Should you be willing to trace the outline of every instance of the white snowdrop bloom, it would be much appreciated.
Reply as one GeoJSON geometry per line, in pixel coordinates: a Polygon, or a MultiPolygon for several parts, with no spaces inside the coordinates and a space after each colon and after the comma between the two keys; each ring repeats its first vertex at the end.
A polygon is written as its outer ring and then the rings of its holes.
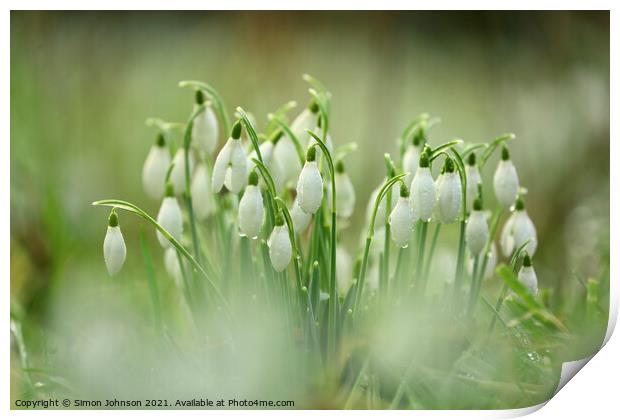
{"type": "Polygon", "coordinates": [[[247,180],[247,158],[240,139],[241,133],[241,124],[238,120],[233,127],[231,136],[219,153],[214,164],[212,179],[212,188],[215,193],[219,192],[224,184],[228,190],[235,194],[239,193],[245,185],[247,180]]]}
{"type": "MultiPolygon", "coordinates": [[[[217,118],[210,104],[208,102],[203,111],[194,119],[192,129],[192,144],[200,150],[209,154],[213,153],[217,145],[219,130],[217,118]]],[[[199,106],[204,103],[205,100],[203,92],[199,90],[196,93],[196,104],[194,110],[199,106]]]]}
{"type": "Polygon", "coordinates": [[[339,245],[336,249],[336,272],[338,289],[341,296],[345,296],[352,282],[352,261],[351,257],[345,248],[339,245]]]}
{"type": "Polygon", "coordinates": [[[532,265],[530,256],[526,254],[524,258],[522,267],[518,274],[518,278],[521,283],[529,289],[532,294],[536,295],[538,292],[538,282],[537,275],[532,265]]]}
{"type": "Polygon", "coordinates": [[[323,195],[323,184],[316,160],[316,151],[314,147],[307,150],[306,162],[299,176],[297,187],[297,197],[300,208],[307,213],[314,214],[320,206],[323,195]]]}
{"type": "Polygon", "coordinates": [[[401,184],[400,189],[400,196],[395,207],[392,211],[389,218],[391,237],[394,242],[398,247],[405,248],[407,247],[413,230],[414,220],[413,212],[409,200],[409,193],[405,184],[401,184]]]}
{"type": "Polygon", "coordinates": [[[118,223],[118,217],[114,209],[109,216],[108,226],[103,245],[104,260],[106,265],[107,270],[110,276],[117,274],[121,269],[124,263],[126,256],[126,248],[121,230],[118,223]]]}
{"type": "Polygon", "coordinates": [[[165,268],[168,274],[174,281],[177,287],[182,288],[183,286],[183,280],[181,267],[176,249],[174,247],[170,247],[165,250],[164,257],[164,262],[165,268]]]}
{"type": "Polygon", "coordinates": [[[419,163],[419,159],[422,152],[421,139],[420,135],[414,135],[411,143],[407,145],[405,152],[403,156],[403,171],[408,173],[404,180],[407,185],[411,185],[414,175],[417,171],[419,163]]]}
{"type": "Polygon", "coordinates": [[[505,146],[502,150],[502,156],[494,175],[494,189],[497,200],[506,208],[508,208],[513,205],[517,197],[519,188],[519,182],[517,172],[510,158],[508,150],[505,146]]]}
{"type": "Polygon", "coordinates": [[[202,163],[197,168],[193,176],[190,189],[192,197],[192,205],[197,218],[203,220],[215,213],[216,209],[214,196],[211,189],[210,174],[206,164],[202,163]]]}
{"type": "MultiPolygon", "coordinates": [[[[171,183],[169,182],[166,188],[166,196],[163,200],[157,217],[157,222],[173,237],[180,242],[183,229],[182,213],[176,197],[174,195],[174,189],[171,183]]],[[[170,242],[157,229],[157,237],[162,247],[167,248],[171,246],[170,242]]]]}
{"type": "MultiPolygon", "coordinates": [[[[260,144],[259,147],[263,162],[268,169],[271,176],[275,184],[276,192],[280,192],[283,187],[282,171],[278,162],[274,155],[274,143],[268,140],[260,144]]],[[[248,175],[256,166],[252,159],[258,159],[256,151],[252,150],[248,155],[247,164],[248,175]]],[[[264,189],[264,181],[259,179],[259,183],[264,189]]],[[[279,142],[280,139],[276,140],[279,142]]]]}
{"type": "Polygon", "coordinates": [[[270,260],[275,271],[280,272],[286,269],[286,268],[290,262],[292,255],[292,247],[290,241],[288,230],[284,223],[282,216],[279,214],[276,221],[276,225],[271,234],[268,243],[270,260]]]}
{"type": "Polygon", "coordinates": [[[263,223],[264,214],[263,199],[258,184],[258,174],[254,171],[249,174],[248,184],[239,203],[239,218],[238,222],[240,231],[242,235],[253,239],[257,238],[263,223]]]}
{"type": "Polygon", "coordinates": [[[461,181],[455,170],[454,163],[451,158],[447,158],[446,161],[445,172],[437,190],[438,198],[438,208],[437,210],[440,222],[446,224],[452,223],[457,220],[461,206],[461,181]]]}
{"type": "MultiPolygon", "coordinates": [[[[386,206],[388,193],[386,193],[380,202],[377,211],[375,221],[375,231],[385,225],[386,217],[386,206]]],[[[376,200],[379,192],[387,179],[385,179],[383,183],[376,188],[371,195],[367,206],[366,215],[367,223],[370,223],[370,221],[376,200]]],[[[399,191],[400,191],[398,183],[395,183],[391,188],[391,196],[390,209],[394,208],[399,198],[399,191]]]]}
{"type": "MultiPolygon", "coordinates": [[[[343,163],[339,161],[337,161],[335,171],[336,171],[335,180],[337,196],[336,207],[337,216],[343,218],[348,218],[352,215],[354,210],[356,197],[354,188],[349,176],[345,171],[343,163]]],[[[327,192],[326,190],[328,208],[331,209],[332,203],[331,183],[327,183],[327,192]]]]}
{"type": "Polygon", "coordinates": [[[482,182],[481,176],[478,167],[476,163],[476,155],[472,152],[468,157],[468,161],[465,168],[467,185],[466,195],[467,211],[470,212],[472,211],[474,201],[478,195],[478,187],[482,182]]]}
{"type": "Polygon", "coordinates": [[[465,235],[466,242],[472,256],[477,256],[482,252],[486,244],[489,234],[486,216],[482,210],[480,199],[476,199],[474,203],[473,209],[467,221],[465,235]]]}
{"type": "Polygon", "coordinates": [[[293,222],[295,233],[300,234],[304,232],[308,226],[311,219],[312,215],[307,213],[302,210],[298,203],[298,201],[296,197],[290,209],[291,217],[293,222]]]}
{"type": "Polygon", "coordinates": [[[142,178],[143,186],[147,194],[152,198],[157,199],[161,199],[164,194],[166,174],[170,164],[171,159],[170,152],[166,146],[164,136],[159,133],[156,144],[151,147],[144,164],[142,172],[142,178]]]}
{"type": "Polygon", "coordinates": [[[429,160],[426,153],[422,153],[420,158],[419,165],[411,185],[411,193],[410,197],[415,219],[426,222],[431,219],[436,203],[436,195],[435,184],[432,177],[429,166],[429,160]]]}
{"type": "MultiPolygon", "coordinates": [[[[185,168],[185,148],[179,148],[175,154],[172,163],[174,166],[171,171],[169,180],[173,184],[174,190],[178,195],[186,191],[185,168]]],[[[188,156],[189,161],[190,175],[192,174],[195,165],[194,156],[191,150],[188,156]]]]}
{"type": "Polygon", "coordinates": [[[293,141],[286,135],[279,140],[274,149],[274,153],[275,159],[279,165],[281,170],[282,181],[285,186],[294,185],[295,180],[296,180],[301,169],[300,159],[293,141]]]}
{"type": "Polygon", "coordinates": [[[529,255],[534,255],[537,248],[537,231],[525,208],[523,199],[519,198],[516,202],[514,211],[506,222],[501,233],[501,245],[503,254],[507,257],[510,257],[514,251],[520,247],[527,241],[529,241],[525,249],[529,255]]]}

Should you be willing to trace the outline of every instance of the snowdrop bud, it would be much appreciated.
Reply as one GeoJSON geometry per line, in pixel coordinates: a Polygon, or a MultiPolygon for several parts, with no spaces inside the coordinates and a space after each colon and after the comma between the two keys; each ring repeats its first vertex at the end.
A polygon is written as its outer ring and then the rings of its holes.
{"type": "Polygon", "coordinates": [[[519,182],[517,173],[509,155],[508,149],[504,146],[501,158],[494,175],[494,186],[495,194],[498,200],[505,208],[509,208],[516,200],[519,188],[519,182]]]}
{"type": "Polygon", "coordinates": [[[276,218],[276,224],[270,236],[268,243],[270,260],[275,271],[280,272],[286,269],[286,268],[290,262],[292,254],[292,249],[287,228],[284,224],[283,216],[279,213],[276,218]]]}
{"type": "MultiPolygon", "coordinates": [[[[186,189],[185,176],[185,148],[179,148],[175,154],[172,162],[174,165],[169,179],[172,183],[175,191],[178,194],[184,193],[186,189]]],[[[190,150],[189,159],[190,175],[193,171],[194,167],[194,156],[190,150]]]]}
{"type": "Polygon", "coordinates": [[[171,157],[168,149],[166,146],[164,136],[159,133],[156,144],[151,147],[144,164],[142,172],[142,180],[144,189],[149,196],[155,199],[160,199],[164,196],[165,179],[166,173],[170,164],[171,157]]]}
{"type": "Polygon", "coordinates": [[[408,242],[411,237],[414,221],[413,211],[409,201],[409,193],[407,188],[403,182],[400,187],[400,196],[395,206],[390,215],[389,221],[391,229],[391,237],[392,239],[398,247],[405,248],[408,246],[408,242]]]}
{"type": "Polygon", "coordinates": [[[409,173],[404,180],[407,185],[411,185],[411,182],[415,173],[416,173],[418,167],[421,150],[421,140],[420,136],[416,134],[413,138],[411,144],[408,144],[405,152],[403,156],[403,171],[409,173]]]}
{"type": "MultiPolygon", "coordinates": [[[[194,119],[192,130],[192,143],[200,150],[211,154],[215,150],[219,133],[217,118],[211,106],[207,105],[203,111],[194,119]]],[[[200,90],[196,90],[196,103],[195,108],[203,104],[205,100],[203,92],[200,90]]]]}
{"type": "Polygon", "coordinates": [[[208,168],[206,164],[200,164],[197,169],[192,179],[191,187],[192,203],[194,211],[197,217],[202,220],[215,213],[216,208],[215,203],[215,198],[211,189],[210,176],[208,168]]]}
{"type": "Polygon", "coordinates": [[[473,210],[468,218],[466,228],[466,242],[470,251],[473,256],[476,256],[480,254],[484,248],[489,235],[486,217],[482,209],[481,201],[478,197],[474,202],[473,210]]]}
{"type": "Polygon", "coordinates": [[[230,137],[218,155],[215,161],[212,178],[212,187],[215,194],[221,190],[224,184],[229,191],[236,194],[240,192],[245,185],[247,178],[247,158],[240,139],[241,133],[241,124],[238,120],[233,127],[230,137]]]}
{"type": "Polygon", "coordinates": [[[411,202],[414,215],[414,219],[418,220],[427,221],[431,220],[436,203],[436,192],[435,185],[429,167],[430,163],[427,153],[422,153],[419,162],[419,166],[411,185],[411,202]]]}
{"type": "Polygon", "coordinates": [[[183,283],[182,270],[179,261],[178,255],[175,248],[170,247],[165,250],[164,257],[164,262],[165,268],[169,276],[174,280],[177,287],[181,288],[183,283]]]}
{"type": "Polygon", "coordinates": [[[126,256],[126,248],[123,236],[118,223],[118,217],[114,208],[110,213],[108,226],[103,245],[104,259],[108,273],[112,276],[118,273],[121,269],[124,263],[126,256]]]}
{"type": "Polygon", "coordinates": [[[306,162],[299,176],[297,187],[297,196],[299,205],[304,212],[314,214],[320,206],[323,194],[323,185],[321,176],[316,161],[316,151],[314,147],[312,147],[307,150],[306,162]]]}
{"type": "Polygon", "coordinates": [[[305,231],[308,226],[312,216],[301,209],[296,198],[293,203],[291,209],[291,217],[293,222],[295,233],[300,234],[305,231]]]}
{"type": "MultiPolygon", "coordinates": [[[[174,189],[171,183],[167,183],[167,187],[166,196],[163,200],[157,217],[157,222],[173,237],[178,241],[180,241],[183,229],[182,215],[180,207],[174,194],[174,189]]],[[[170,242],[157,229],[157,237],[162,247],[167,248],[171,246],[170,242]]]]}
{"type": "Polygon", "coordinates": [[[351,284],[352,280],[352,261],[351,257],[345,248],[341,246],[337,246],[336,251],[336,272],[338,289],[341,296],[345,296],[351,284]]]}
{"type": "Polygon", "coordinates": [[[458,217],[461,206],[461,182],[459,177],[455,170],[454,163],[451,158],[446,158],[445,171],[442,177],[442,181],[437,190],[438,196],[438,212],[440,222],[446,224],[454,222],[458,217]]]}
{"type": "Polygon", "coordinates": [[[519,198],[515,206],[514,217],[511,228],[512,240],[515,249],[519,248],[528,241],[529,241],[525,249],[529,255],[534,255],[537,247],[537,234],[536,229],[525,208],[524,203],[522,198],[519,198]]]}
{"type": "Polygon", "coordinates": [[[478,195],[478,187],[482,182],[481,176],[478,167],[476,163],[476,155],[472,152],[468,157],[466,168],[465,167],[467,182],[467,211],[470,212],[472,211],[474,201],[478,195]]]}
{"type": "Polygon", "coordinates": [[[242,236],[246,236],[252,239],[256,239],[260,231],[263,222],[264,212],[262,195],[258,186],[258,176],[256,172],[252,171],[248,178],[248,184],[239,203],[239,226],[242,236]]]}
{"type": "MultiPolygon", "coordinates": [[[[347,173],[345,172],[343,162],[338,161],[335,168],[336,172],[335,177],[336,189],[338,196],[336,206],[337,204],[337,214],[339,217],[346,218],[350,217],[353,213],[356,199],[354,187],[347,173]]],[[[329,189],[327,197],[328,201],[328,206],[330,209],[332,205],[331,188],[331,184],[329,184],[329,189]]]]}
{"type": "Polygon", "coordinates": [[[518,278],[521,283],[529,289],[532,294],[536,295],[538,292],[538,282],[537,275],[532,265],[530,256],[527,253],[524,258],[522,267],[518,274],[518,278]]]}
{"type": "MultiPolygon", "coordinates": [[[[386,213],[386,206],[387,198],[388,194],[386,193],[381,201],[378,206],[376,215],[375,224],[375,230],[381,228],[385,225],[386,213]]],[[[374,207],[376,199],[381,188],[383,184],[382,182],[372,193],[368,202],[366,216],[368,224],[370,221],[374,207]]],[[[399,198],[399,187],[397,182],[391,188],[391,199],[390,208],[393,209],[396,205],[399,198]]]]}

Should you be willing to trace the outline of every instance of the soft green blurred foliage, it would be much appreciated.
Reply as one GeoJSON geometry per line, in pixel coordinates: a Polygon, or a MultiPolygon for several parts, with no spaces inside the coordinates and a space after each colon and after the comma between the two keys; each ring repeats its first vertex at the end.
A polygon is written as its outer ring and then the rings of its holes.
{"type": "MultiPolygon", "coordinates": [[[[539,250],[535,258],[541,288],[549,289],[548,304],[560,313],[569,313],[584,295],[587,278],[601,279],[599,297],[603,308],[608,300],[609,222],[609,13],[557,12],[404,12],[400,13],[322,12],[11,12],[11,283],[12,311],[24,321],[24,339],[32,344],[35,364],[43,365],[50,357],[61,365],[71,359],[71,353],[55,354],[53,349],[41,349],[47,332],[58,341],[71,336],[75,352],[89,357],[72,359],[92,369],[107,367],[106,357],[117,353],[104,344],[139,339],[130,330],[146,321],[131,317],[151,315],[138,235],[145,230],[154,253],[164,300],[175,300],[174,287],[165,277],[155,237],[141,221],[124,213],[119,215],[129,251],[121,277],[109,279],[101,255],[107,212],[89,204],[100,198],[127,198],[154,215],[159,205],[145,196],[140,179],[143,161],[157,131],[144,125],[147,117],[160,117],[168,121],[185,121],[192,109],[192,91],[176,87],[179,80],[196,79],[208,82],[221,92],[231,113],[239,104],[255,116],[260,129],[266,127],[266,115],[290,99],[298,100],[298,111],[310,100],[301,75],[308,72],[323,81],[334,95],[330,130],[336,146],[352,141],[360,143],[358,151],[345,158],[358,198],[353,221],[340,237],[351,252],[358,249],[368,196],[384,177],[383,153],[388,152],[398,161],[396,139],[413,116],[425,111],[442,120],[430,133],[433,146],[458,137],[468,142],[488,141],[506,131],[518,136],[509,146],[522,183],[527,188],[526,205],[539,233],[539,250]],[[120,326],[96,324],[121,320],[120,314],[128,315],[120,326]],[[90,327],[101,333],[77,339],[90,327]]],[[[453,262],[457,228],[443,230],[432,275],[437,278],[453,262]]],[[[277,351],[250,336],[246,345],[273,356],[277,351]]],[[[127,358],[148,357],[167,360],[155,350],[147,355],[127,353],[127,358]]],[[[94,371],[81,371],[79,363],[74,372],[78,384],[94,371]]],[[[267,373],[248,370],[242,384],[267,373]]],[[[490,182],[497,155],[482,176],[490,182]]],[[[588,342],[581,351],[586,354],[594,347],[588,342]]],[[[222,384],[224,390],[236,388],[232,382],[222,384]]],[[[275,380],[271,393],[283,384],[275,380]]],[[[484,191],[493,197],[489,182],[484,191]]],[[[601,340],[597,330],[592,341],[601,340]]]]}

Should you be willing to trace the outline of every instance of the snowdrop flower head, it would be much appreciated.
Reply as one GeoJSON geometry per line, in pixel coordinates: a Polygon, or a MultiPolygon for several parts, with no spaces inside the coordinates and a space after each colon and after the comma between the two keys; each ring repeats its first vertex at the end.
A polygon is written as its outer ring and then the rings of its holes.
{"type": "Polygon", "coordinates": [[[535,295],[538,293],[538,282],[537,275],[532,265],[531,258],[527,252],[524,257],[522,266],[518,274],[518,278],[521,283],[528,288],[531,293],[535,295]]]}
{"type": "Polygon", "coordinates": [[[529,241],[525,248],[530,256],[534,255],[537,248],[537,231],[525,208],[523,197],[519,197],[516,202],[514,211],[503,227],[501,234],[501,243],[502,251],[506,257],[510,257],[514,251],[524,244],[529,241]]]}
{"type": "Polygon", "coordinates": [[[112,209],[108,221],[108,226],[103,245],[104,259],[108,273],[112,276],[118,273],[121,269],[124,263],[126,256],[126,248],[123,236],[118,221],[118,217],[114,208],[112,209]]]}
{"type": "Polygon", "coordinates": [[[481,198],[477,198],[474,202],[473,209],[467,221],[465,236],[466,242],[471,254],[475,256],[479,255],[483,250],[489,237],[488,226],[486,216],[482,210],[481,198]]]}
{"type": "MultiPolygon", "coordinates": [[[[157,222],[174,238],[180,242],[183,229],[182,214],[180,207],[174,193],[174,188],[171,182],[168,182],[166,186],[166,195],[163,200],[158,213],[157,222]]],[[[167,248],[171,246],[171,244],[165,236],[163,236],[157,229],[157,237],[162,247],[167,248]]]]}
{"type": "Polygon", "coordinates": [[[437,190],[438,196],[438,214],[440,222],[446,224],[452,223],[457,220],[461,206],[461,183],[459,175],[455,172],[455,165],[452,159],[448,157],[445,163],[445,171],[437,190]]]}
{"type": "Polygon", "coordinates": [[[214,196],[211,189],[210,174],[207,165],[202,162],[197,168],[193,176],[190,188],[192,199],[192,203],[194,211],[198,219],[203,220],[215,213],[216,209],[214,196]]]}
{"type": "MultiPolygon", "coordinates": [[[[174,165],[168,179],[173,183],[174,190],[177,194],[181,194],[185,192],[186,188],[185,169],[185,148],[179,148],[175,154],[172,162],[174,165]]],[[[194,156],[191,149],[188,156],[189,166],[189,171],[191,175],[194,168],[194,156]]]]}
{"type": "Polygon", "coordinates": [[[295,198],[290,211],[294,227],[295,233],[300,234],[304,232],[308,226],[312,216],[302,210],[298,203],[298,199],[295,198]]]}
{"type": "Polygon", "coordinates": [[[410,197],[415,219],[427,222],[431,219],[436,203],[436,192],[435,185],[430,170],[430,161],[427,153],[425,152],[420,155],[419,165],[417,169],[411,185],[411,195],[410,197]]]}
{"type": "Polygon", "coordinates": [[[467,210],[470,213],[473,207],[473,203],[478,194],[479,185],[481,185],[482,181],[480,173],[478,167],[476,163],[476,156],[474,152],[473,152],[468,155],[467,162],[465,169],[467,182],[466,196],[467,210]]]}
{"type": "Polygon", "coordinates": [[[263,223],[264,213],[263,201],[261,193],[258,187],[258,174],[253,170],[248,177],[248,184],[239,203],[239,228],[242,236],[246,236],[252,239],[257,238],[263,223]]]}
{"type": "Polygon", "coordinates": [[[220,192],[224,184],[228,190],[235,194],[239,193],[245,185],[247,180],[247,158],[240,139],[241,135],[241,122],[237,121],[232,129],[231,136],[219,153],[214,164],[212,179],[212,188],[215,193],[220,192]]]}
{"type": "Polygon", "coordinates": [[[147,194],[152,198],[157,199],[161,199],[164,194],[166,174],[171,160],[170,152],[166,145],[164,136],[160,133],[155,144],[150,149],[144,164],[142,172],[142,178],[143,186],[147,194]]]}
{"type": "Polygon", "coordinates": [[[519,188],[519,181],[516,169],[510,158],[509,150],[504,146],[502,150],[501,158],[494,175],[494,189],[497,200],[506,208],[510,208],[514,203],[517,197],[519,188]]]}
{"type": "Polygon", "coordinates": [[[414,217],[409,198],[409,192],[405,184],[401,182],[400,189],[400,195],[395,207],[391,212],[389,220],[391,231],[391,238],[398,247],[406,248],[411,237],[414,223],[414,217]]]}
{"type": "MultiPolygon", "coordinates": [[[[336,204],[337,208],[336,210],[339,217],[348,218],[353,214],[356,197],[354,188],[349,176],[345,171],[344,164],[340,160],[336,163],[335,172],[336,170],[335,178],[336,190],[338,195],[336,204]]],[[[328,206],[330,209],[332,205],[331,201],[332,199],[331,192],[331,184],[328,184],[328,192],[327,196],[328,206]]]]}
{"type": "Polygon", "coordinates": [[[275,226],[271,234],[268,242],[270,259],[273,267],[276,272],[281,272],[286,269],[286,268],[290,262],[292,255],[292,248],[287,227],[285,226],[283,217],[279,212],[276,217],[275,226]]]}
{"type": "Polygon", "coordinates": [[[307,152],[306,157],[306,162],[299,176],[297,187],[297,193],[298,203],[303,211],[310,214],[314,214],[320,206],[323,195],[323,182],[317,164],[315,147],[310,147],[307,152]]]}
{"type": "MultiPolygon", "coordinates": [[[[219,130],[217,118],[212,108],[208,102],[203,111],[197,116],[193,122],[192,131],[192,144],[199,150],[211,154],[216,149],[219,130]]],[[[195,107],[197,108],[205,103],[205,98],[203,92],[200,90],[196,90],[196,102],[195,107]]]]}

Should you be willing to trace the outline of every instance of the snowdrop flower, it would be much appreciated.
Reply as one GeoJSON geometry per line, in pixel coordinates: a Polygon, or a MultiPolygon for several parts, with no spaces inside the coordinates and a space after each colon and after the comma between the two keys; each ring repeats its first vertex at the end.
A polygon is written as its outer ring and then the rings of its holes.
{"type": "Polygon", "coordinates": [[[292,221],[293,221],[294,229],[296,234],[300,234],[305,231],[308,226],[312,216],[302,210],[298,203],[298,199],[296,197],[290,210],[292,221]]]}
{"type": "Polygon", "coordinates": [[[467,221],[465,234],[466,242],[472,256],[476,256],[480,254],[485,247],[489,234],[486,216],[482,210],[482,204],[480,198],[476,198],[474,202],[473,209],[467,221]]]}
{"type": "Polygon", "coordinates": [[[182,288],[183,282],[182,271],[177,252],[174,247],[170,247],[165,250],[164,257],[164,265],[166,270],[168,274],[174,281],[177,287],[182,288]]]}
{"type": "Polygon", "coordinates": [[[113,209],[110,214],[108,221],[108,226],[103,245],[104,259],[108,273],[112,276],[118,273],[121,269],[124,263],[126,256],[126,248],[123,236],[118,223],[118,217],[115,210],[113,209]]]}
{"type": "Polygon", "coordinates": [[[323,185],[321,175],[318,168],[316,160],[316,151],[314,146],[308,149],[306,156],[306,162],[299,176],[297,187],[297,197],[300,208],[307,213],[314,214],[320,206],[323,195],[323,185]]]}
{"type": "Polygon", "coordinates": [[[538,292],[538,282],[537,275],[532,265],[530,256],[527,253],[524,257],[523,264],[518,274],[518,279],[523,285],[527,287],[532,294],[536,295],[538,292]]]}
{"type": "Polygon", "coordinates": [[[284,220],[282,215],[278,214],[276,218],[276,225],[271,234],[268,242],[270,259],[273,267],[276,272],[281,272],[286,269],[286,268],[290,262],[292,254],[292,248],[287,227],[284,224],[284,220]]]}
{"type": "Polygon", "coordinates": [[[445,163],[445,170],[440,183],[437,189],[438,197],[438,208],[437,210],[440,222],[446,224],[452,223],[457,220],[461,206],[461,182],[459,177],[455,170],[454,161],[448,157],[445,163]]]}
{"type": "Polygon", "coordinates": [[[192,203],[194,211],[199,220],[203,220],[215,213],[216,209],[214,196],[211,189],[210,174],[206,164],[203,163],[198,166],[192,180],[190,188],[192,199],[192,203]]]}
{"type": "Polygon", "coordinates": [[[494,175],[494,188],[495,194],[499,202],[506,208],[508,208],[513,205],[517,197],[519,186],[518,176],[515,168],[510,158],[508,149],[504,146],[502,150],[501,158],[494,175]]]}
{"type": "MultiPolygon", "coordinates": [[[[386,193],[378,206],[375,221],[375,231],[381,228],[385,225],[386,217],[386,206],[388,193],[386,193]]],[[[385,179],[383,183],[376,188],[372,193],[369,200],[366,213],[367,223],[370,223],[370,221],[376,200],[379,192],[387,179],[385,179]]],[[[391,188],[391,196],[390,209],[394,208],[399,198],[399,187],[397,182],[391,188]]]]}
{"type": "MultiPolygon", "coordinates": [[[[178,194],[184,193],[186,189],[185,170],[185,148],[179,148],[175,154],[172,162],[174,166],[171,171],[169,180],[173,183],[174,191],[178,194]]],[[[194,156],[191,150],[190,150],[188,158],[189,158],[189,171],[191,175],[194,168],[194,156]]]]}
{"type": "Polygon", "coordinates": [[[233,127],[230,137],[217,156],[214,166],[212,177],[212,188],[215,193],[219,192],[225,184],[228,190],[235,194],[239,193],[243,188],[247,180],[247,158],[240,139],[241,133],[241,124],[238,120],[233,127]]]}
{"type": "MultiPolygon", "coordinates": [[[[173,237],[178,241],[180,241],[183,229],[182,215],[180,207],[174,194],[174,187],[170,181],[166,186],[166,195],[163,200],[157,217],[157,222],[173,237]]],[[[171,243],[157,229],[157,237],[162,247],[167,248],[171,246],[171,243]]]]}
{"type": "Polygon", "coordinates": [[[525,248],[529,255],[534,255],[537,247],[537,234],[536,229],[525,208],[523,199],[519,197],[516,202],[514,211],[506,222],[502,230],[500,239],[503,254],[507,257],[511,256],[514,250],[522,246],[525,242],[530,240],[525,248]]]}
{"type": "MultiPolygon", "coordinates": [[[[274,182],[277,193],[283,188],[282,171],[279,163],[274,155],[274,141],[276,145],[281,140],[281,131],[273,141],[268,140],[259,145],[259,149],[261,153],[262,160],[266,167],[267,167],[274,182]]],[[[248,156],[247,163],[248,175],[256,166],[252,159],[258,159],[256,151],[252,150],[248,156]]],[[[261,187],[265,183],[261,180],[260,180],[261,187]]]]}
{"type": "Polygon", "coordinates": [[[336,263],[337,283],[340,295],[345,296],[352,282],[352,261],[351,257],[345,248],[339,245],[336,249],[336,263]]]}
{"type": "MultiPolygon", "coordinates": [[[[338,217],[344,218],[348,218],[353,214],[356,197],[354,188],[349,176],[345,171],[342,161],[337,161],[335,169],[336,172],[335,179],[337,195],[336,209],[338,217]]],[[[331,182],[327,186],[327,200],[328,206],[331,210],[332,205],[331,182]]]]}
{"type": "Polygon", "coordinates": [[[252,239],[257,238],[263,223],[264,212],[262,195],[258,186],[258,174],[253,170],[248,177],[248,184],[239,203],[239,226],[242,236],[246,236],[252,239]]]}
{"type": "Polygon", "coordinates": [[[405,184],[401,182],[400,189],[400,196],[396,205],[390,215],[389,220],[391,231],[391,237],[397,246],[402,248],[406,248],[411,237],[414,221],[413,211],[409,201],[409,192],[405,184]]]}
{"type": "Polygon", "coordinates": [[[411,185],[411,202],[414,214],[414,219],[418,219],[426,222],[431,219],[436,203],[436,195],[435,184],[431,175],[429,158],[427,153],[422,153],[419,161],[419,165],[411,185]]]}
{"type": "Polygon", "coordinates": [[[420,155],[422,151],[422,142],[423,138],[421,132],[419,132],[414,135],[411,143],[407,145],[405,152],[403,156],[403,171],[408,173],[404,180],[407,185],[411,185],[412,180],[414,175],[417,171],[420,155]]]}
{"type": "MultiPolygon", "coordinates": [[[[202,112],[194,119],[192,130],[192,143],[201,151],[211,154],[215,150],[219,133],[218,122],[215,114],[210,104],[206,104],[206,106],[202,112]]],[[[195,109],[205,102],[204,93],[200,90],[196,90],[196,100],[195,109]]]]}
{"type": "Polygon", "coordinates": [[[478,195],[478,189],[482,182],[481,176],[478,167],[476,163],[476,156],[473,152],[469,154],[466,167],[465,168],[467,185],[466,196],[467,208],[467,212],[471,212],[473,205],[474,201],[478,195]]]}
{"type": "Polygon", "coordinates": [[[171,160],[170,152],[166,146],[164,136],[160,133],[157,138],[156,144],[151,147],[144,164],[142,172],[142,178],[143,186],[146,192],[151,198],[158,199],[162,198],[164,194],[166,174],[171,160]]]}

